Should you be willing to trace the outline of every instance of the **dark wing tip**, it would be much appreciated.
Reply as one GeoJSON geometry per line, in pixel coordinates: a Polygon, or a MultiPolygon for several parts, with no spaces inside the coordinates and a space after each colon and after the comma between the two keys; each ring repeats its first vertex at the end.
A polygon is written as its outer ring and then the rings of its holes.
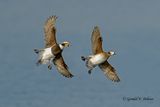
{"type": "Polygon", "coordinates": [[[70,73],[67,77],[67,78],[71,78],[75,76],[70,73]]]}
{"type": "Polygon", "coordinates": [[[120,82],[120,80],[117,76],[117,78],[111,81],[117,82],[120,82]]]}
{"type": "Polygon", "coordinates": [[[53,16],[48,16],[50,17],[46,20],[51,20],[49,19],[53,20],[56,20],[58,17],[55,15],[51,15],[53,16]]]}
{"type": "Polygon", "coordinates": [[[99,27],[97,26],[95,26],[93,30],[95,32],[99,32],[99,27]]]}
{"type": "Polygon", "coordinates": [[[99,29],[99,27],[98,26],[94,26],[94,29],[99,29]]]}
{"type": "Polygon", "coordinates": [[[67,78],[71,78],[75,76],[74,75],[70,73],[67,69],[63,70],[62,69],[58,69],[58,70],[61,74],[63,76],[67,78]]]}
{"type": "Polygon", "coordinates": [[[67,78],[71,78],[75,76],[74,75],[70,73],[66,68],[65,71],[63,67],[63,71],[61,68],[58,68],[58,70],[61,74],[63,76],[67,78]]]}
{"type": "Polygon", "coordinates": [[[50,19],[55,19],[55,21],[58,17],[55,15],[51,16],[50,15],[50,19]]]}
{"type": "Polygon", "coordinates": [[[74,75],[70,73],[67,75],[63,75],[62,73],[63,76],[67,78],[71,78],[75,76],[74,75]]]}
{"type": "Polygon", "coordinates": [[[115,72],[113,76],[109,77],[111,81],[116,82],[120,82],[120,78],[118,76],[116,72],[115,72]]]}

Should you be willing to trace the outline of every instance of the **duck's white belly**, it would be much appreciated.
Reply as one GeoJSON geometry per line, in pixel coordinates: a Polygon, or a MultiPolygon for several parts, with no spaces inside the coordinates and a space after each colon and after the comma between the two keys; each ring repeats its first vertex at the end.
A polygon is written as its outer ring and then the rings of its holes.
{"type": "Polygon", "coordinates": [[[42,55],[42,61],[43,59],[44,63],[47,63],[47,59],[48,61],[52,58],[54,58],[54,56],[51,51],[51,48],[47,48],[45,49],[44,50],[44,51],[42,55]]]}
{"type": "Polygon", "coordinates": [[[90,61],[93,65],[97,65],[102,63],[106,61],[107,59],[106,55],[102,54],[97,54],[93,56],[92,57],[90,60],[90,61]]]}

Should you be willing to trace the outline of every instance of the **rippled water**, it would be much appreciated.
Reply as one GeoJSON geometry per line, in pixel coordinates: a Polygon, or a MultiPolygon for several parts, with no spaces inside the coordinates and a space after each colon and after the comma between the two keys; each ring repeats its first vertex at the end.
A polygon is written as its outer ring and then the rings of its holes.
{"type": "MultiPolygon", "coordinates": [[[[88,75],[84,66],[81,62],[77,63],[73,63],[76,65],[69,64],[70,68],[75,75],[75,77],[71,79],[67,79],[62,76],[57,72],[54,67],[52,71],[48,71],[47,66],[41,66],[37,67],[35,63],[36,61],[36,56],[30,49],[22,50],[20,54],[18,50],[23,48],[14,49],[10,47],[6,54],[1,58],[0,79],[0,107],[45,107],[56,107],[60,106],[75,107],[79,107],[83,106],[88,107],[90,106],[95,107],[99,106],[104,107],[108,106],[113,107],[118,107],[130,106],[134,105],[148,107],[152,106],[156,106],[160,103],[158,102],[159,98],[157,94],[158,90],[144,84],[144,89],[141,83],[136,83],[131,77],[131,80],[126,76],[130,74],[122,73],[119,69],[122,82],[118,83],[114,83],[105,78],[102,72],[97,68],[94,71],[91,75],[88,75]],[[147,97],[147,96],[155,98],[151,101],[127,101],[122,98],[127,97],[147,97]]],[[[1,52],[5,50],[3,47],[1,52]]],[[[65,59],[70,59],[69,57],[65,59]]]]}
{"type": "Polygon", "coordinates": [[[160,67],[159,57],[160,53],[159,43],[160,39],[159,7],[159,1],[154,0],[150,1],[145,0],[139,1],[118,0],[110,1],[87,0],[85,2],[82,0],[77,1],[70,0],[70,2],[63,0],[45,0],[47,1],[39,0],[0,0],[0,33],[1,31],[0,40],[0,107],[81,107],[159,107],[160,103],[160,87],[159,83],[160,67]],[[46,18],[51,15],[56,15],[59,17],[57,23],[57,40],[60,42],[67,40],[71,42],[71,47],[64,50],[63,56],[72,73],[75,75],[73,79],[67,79],[60,75],[54,67],[52,71],[49,71],[45,65],[36,67],[37,56],[33,51],[34,48],[41,48],[44,46],[43,29],[43,25],[46,18]],[[94,69],[92,74],[88,76],[86,66],[80,59],[80,55],[87,55],[91,53],[90,40],[92,29],[95,25],[99,25],[102,33],[104,50],[112,50],[116,51],[116,56],[112,57],[109,61],[116,69],[121,80],[121,83],[114,83],[107,79],[99,68],[94,69]],[[154,99],[152,100],[141,100],[144,98],[154,99]]]}

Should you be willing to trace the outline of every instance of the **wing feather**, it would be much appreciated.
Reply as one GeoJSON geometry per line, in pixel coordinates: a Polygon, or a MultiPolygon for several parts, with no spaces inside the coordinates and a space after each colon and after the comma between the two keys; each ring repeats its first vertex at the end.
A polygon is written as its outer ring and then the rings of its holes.
{"type": "Polygon", "coordinates": [[[45,40],[45,46],[46,48],[50,47],[55,44],[57,44],[56,39],[56,29],[55,25],[57,17],[55,16],[50,16],[46,21],[44,26],[45,40]]]}
{"type": "Polygon", "coordinates": [[[92,50],[93,54],[97,54],[103,52],[102,43],[102,39],[99,28],[98,26],[95,26],[92,33],[91,40],[92,46],[92,50]]]}
{"type": "Polygon", "coordinates": [[[57,55],[55,59],[54,58],[53,62],[59,72],[60,73],[64,76],[68,78],[72,78],[73,76],[68,69],[68,67],[65,63],[63,58],[61,54],[57,55]]]}
{"type": "Polygon", "coordinates": [[[99,65],[100,69],[104,72],[105,76],[109,78],[111,80],[115,82],[119,82],[120,80],[118,76],[114,67],[112,67],[107,61],[99,65]]]}

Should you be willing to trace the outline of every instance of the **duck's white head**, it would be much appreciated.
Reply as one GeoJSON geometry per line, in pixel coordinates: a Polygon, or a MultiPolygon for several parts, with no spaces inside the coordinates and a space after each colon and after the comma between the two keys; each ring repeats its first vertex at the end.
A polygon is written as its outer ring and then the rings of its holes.
{"type": "Polygon", "coordinates": [[[70,42],[66,41],[65,41],[60,44],[59,45],[61,49],[63,49],[70,46],[70,42]]]}
{"type": "Polygon", "coordinates": [[[115,55],[117,54],[113,51],[109,51],[108,53],[110,56],[115,55]]]}

